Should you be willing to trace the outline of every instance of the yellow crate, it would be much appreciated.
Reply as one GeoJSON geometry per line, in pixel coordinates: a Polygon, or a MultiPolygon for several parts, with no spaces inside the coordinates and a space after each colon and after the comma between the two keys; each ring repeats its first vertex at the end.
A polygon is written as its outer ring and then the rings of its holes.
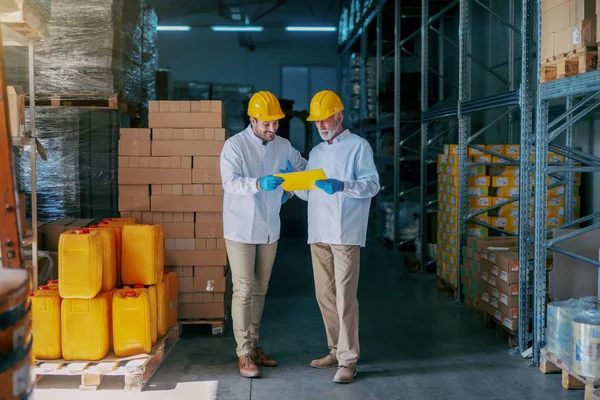
{"type": "Polygon", "coordinates": [[[564,217],[565,215],[565,208],[562,206],[548,206],[547,209],[547,214],[548,218],[553,217],[564,217]]]}
{"type": "Polygon", "coordinates": [[[547,219],[547,224],[548,228],[555,228],[564,224],[564,217],[560,216],[556,216],[552,217],[548,216],[547,219]]]}
{"type": "Polygon", "coordinates": [[[458,194],[458,188],[459,187],[446,184],[446,193],[451,196],[457,196],[458,194]]]}
{"type": "Polygon", "coordinates": [[[499,197],[519,197],[520,191],[518,186],[516,187],[499,187],[497,193],[499,197]]]}
{"type": "Polygon", "coordinates": [[[468,176],[467,186],[470,187],[486,187],[486,188],[490,186],[490,177],[488,176],[470,176],[469,178],[468,176]]]}
{"type": "Polygon", "coordinates": [[[505,217],[518,218],[519,216],[519,208],[517,207],[512,207],[504,206],[506,207],[501,207],[498,211],[498,216],[501,217],[505,217]]]}
{"type": "Polygon", "coordinates": [[[496,187],[497,188],[511,186],[512,181],[512,177],[506,176],[495,176],[493,177],[492,178],[492,187],[496,187]]]}
{"type": "Polygon", "coordinates": [[[503,155],[505,154],[505,145],[499,144],[494,144],[490,145],[486,145],[485,148],[490,151],[503,155]]]}
{"type": "Polygon", "coordinates": [[[500,228],[512,228],[519,225],[515,225],[515,218],[511,217],[492,217],[491,220],[490,225],[500,228]]]}
{"type": "Polygon", "coordinates": [[[445,145],[444,146],[444,154],[449,155],[457,155],[458,153],[458,144],[447,144],[445,145]]]}
{"type": "Polygon", "coordinates": [[[458,170],[458,165],[447,165],[445,168],[445,173],[449,175],[459,176],[458,175],[459,171],[458,170]]]}
{"type": "Polygon", "coordinates": [[[481,155],[479,155],[473,156],[473,161],[479,163],[488,163],[492,161],[492,157],[491,155],[483,154],[481,155]]]}
{"type": "MultiPolygon", "coordinates": [[[[470,147],[468,147],[467,152],[468,155],[471,156],[485,155],[486,153],[480,150],[470,147]]],[[[479,144],[475,146],[477,146],[485,149],[487,145],[479,144]]]]}
{"type": "Polygon", "coordinates": [[[467,196],[472,197],[477,197],[488,196],[489,194],[489,189],[486,187],[468,187],[467,186],[466,191],[467,196]]]}
{"type": "Polygon", "coordinates": [[[483,196],[481,197],[474,197],[470,198],[470,205],[473,207],[488,207],[492,206],[492,198],[487,196],[483,196]]]}
{"type": "Polygon", "coordinates": [[[548,197],[547,200],[547,206],[564,206],[564,197],[548,197]]]}
{"type": "Polygon", "coordinates": [[[448,203],[449,204],[452,206],[454,206],[458,205],[458,197],[456,196],[449,196],[448,203]]]}
{"type": "MultiPolygon", "coordinates": [[[[498,196],[496,197],[492,197],[492,205],[496,205],[512,200],[512,198],[507,196],[498,196]]],[[[502,208],[515,207],[516,207],[516,202],[513,202],[502,207],[502,208]]]]}
{"type": "Polygon", "coordinates": [[[504,154],[504,155],[509,156],[513,156],[518,157],[520,154],[520,145],[516,144],[508,144],[504,146],[505,153],[504,154]]]}
{"type": "Polygon", "coordinates": [[[492,162],[495,163],[510,163],[514,161],[512,161],[506,160],[506,159],[495,156],[492,156],[492,162]]]}
{"type": "Polygon", "coordinates": [[[487,167],[485,166],[471,166],[467,168],[467,176],[486,176],[487,174],[487,167]]]}
{"type": "Polygon", "coordinates": [[[565,156],[561,155],[551,152],[549,152],[547,161],[552,163],[565,162],[565,156]]]}

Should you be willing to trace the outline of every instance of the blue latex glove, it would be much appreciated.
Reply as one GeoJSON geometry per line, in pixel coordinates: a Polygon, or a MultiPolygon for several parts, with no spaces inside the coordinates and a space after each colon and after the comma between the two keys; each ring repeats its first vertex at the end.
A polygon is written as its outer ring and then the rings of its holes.
{"type": "Polygon", "coordinates": [[[314,185],[321,189],[327,193],[331,195],[337,192],[338,192],[342,191],[344,186],[343,182],[335,179],[329,179],[325,180],[317,180],[314,185]]]}
{"type": "Polygon", "coordinates": [[[262,178],[260,178],[259,183],[261,189],[265,191],[270,191],[274,190],[281,185],[284,181],[284,179],[280,177],[278,177],[271,175],[269,175],[262,178]]]}
{"type": "Polygon", "coordinates": [[[278,172],[282,173],[286,173],[295,172],[295,171],[292,166],[289,160],[286,160],[286,168],[285,170],[281,170],[278,172]]]}
{"type": "Polygon", "coordinates": [[[292,194],[284,190],[281,201],[281,205],[285,204],[292,196],[290,195],[292,194]]]}

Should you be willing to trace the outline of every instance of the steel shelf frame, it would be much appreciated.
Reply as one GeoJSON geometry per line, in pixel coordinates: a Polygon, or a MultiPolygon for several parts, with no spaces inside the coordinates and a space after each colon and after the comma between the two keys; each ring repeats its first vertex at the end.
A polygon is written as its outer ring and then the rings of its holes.
{"type": "MultiPolygon", "coordinates": [[[[529,206],[531,191],[529,180],[533,168],[530,157],[534,134],[533,109],[538,90],[536,84],[539,80],[539,62],[535,56],[534,47],[539,41],[537,27],[533,24],[540,8],[536,0],[521,0],[521,20],[519,26],[515,26],[515,0],[509,2],[509,20],[504,19],[490,7],[478,0],[460,0],[459,9],[459,36],[458,45],[446,37],[442,37],[459,49],[459,93],[457,105],[433,106],[423,112],[423,124],[445,118],[457,118],[459,129],[458,139],[459,171],[458,244],[465,245],[467,223],[473,223],[507,234],[504,230],[493,227],[477,219],[479,215],[517,201],[526,207],[519,207],[519,262],[522,267],[519,274],[518,349],[522,354],[527,350],[532,339],[531,326],[532,313],[527,294],[532,291],[528,272],[532,266],[529,248],[531,241],[529,222],[531,217],[529,206]],[[472,7],[480,7],[488,13],[490,17],[501,21],[509,29],[508,75],[506,79],[496,73],[490,74],[507,86],[504,92],[479,99],[471,100],[471,68],[474,63],[489,72],[493,72],[480,61],[472,56],[471,47],[472,7]],[[520,197],[477,213],[468,214],[466,188],[468,167],[474,165],[494,165],[494,163],[467,163],[467,153],[469,146],[499,158],[505,162],[495,164],[519,166],[520,182],[520,197]],[[475,139],[507,116],[509,121],[508,140],[512,141],[514,134],[513,122],[518,111],[521,129],[520,142],[522,155],[519,162],[475,145],[475,139]],[[471,117],[473,113],[507,106],[507,110],[476,132],[471,132],[471,117]],[[516,87],[515,65],[518,59],[521,65],[521,88],[516,87]],[[520,35],[521,43],[520,59],[515,53],[516,35],[520,35]],[[538,71],[537,78],[534,71],[538,71]]],[[[461,303],[460,267],[458,268],[456,300],[461,303]]],[[[421,236],[426,237],[426,226],[422,225],[421,236]]],[[[428,182],[427,176],[422,176],[422,187],[428,182]]],[[[423,135],[423,144],[428,145],[427,136],[423,135]]],[[[459,253],[459,266],[462,262],[462,257],[459,253]]],[[[423,158],[423,167],[427,161],[423,158]]],[[[598,83],[600,89],[600,77],[598,83]]]]}
{"type": "MultiPolygon", "coordinates": [[[[22,238],[24,247],[31,245],[32,251],[32,287],[36,288],[38,285],[38,250],[39,246],[38,235],[37,208],[37,150],[36,152],[37,144],[35,109],[35,67],[34,44],[37,39],[31,39],[12,29],[1,23],[0,28],[2,35],[2,46],[8,46],[27,47],[28,55],[29,93],[30,101],[29,105],[30,111],[30,115],[29,134],[19,138],[20,145],[30,145],[31,183],[31,204],[32,226],[32,237],[28,238],[22,238]]],[[[22,221],[24,229],[26,221],[22,221]]],[[[0,60],[1,63],[5,60],[0,60]]]]}

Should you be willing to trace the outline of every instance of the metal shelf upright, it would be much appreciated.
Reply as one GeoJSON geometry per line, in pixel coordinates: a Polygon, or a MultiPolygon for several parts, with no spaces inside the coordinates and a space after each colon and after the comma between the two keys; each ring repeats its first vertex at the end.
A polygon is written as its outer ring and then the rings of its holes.
{"type": "MultiPolygon", "coordinates": [[[[31,182],[31,204],[32,226],[32,236],[23,238],[23,245],[27,246],[31,245],[32,251],[32,282],[34,289],[38,284],[38,234],[37,211],[36,169],[37,159],[37,155],[35,107],[35,88],[34,81],[35,71],[34,42],[36,39],[29,38],[3,24],[0,24],[3,46],[12,46],[27,47],[28,53],[29,95],[30,101],[29,105],[30,111],[30,119],[29,132],[24,135],[19,137],[19,144],[24,146],[29,144],[30,148],[31,182]]],[[[26,221],[22,221],[24,230],[26,221]]],[[[5,60],[0,60],[1,63],[5,60]]],[[[13,140],[15,135],[13,134],[13,140]]]]}
{"type": "MultiPolygon", "coordinates": [[[[600,268],[600,262],[596,259],[590,259],[556,246],[561,242],[600,228],[600,223],[592,223],[596,218],[600,217],[600,213],[594,213],[574,219],[573,213],[574,173],[589,173],[600,172],[600,158],[573,148],[573,125],[600,106],[600,69],[545,83],[538,83],[538,92],[535,100],[536,118],[535,149],[535,181],[534,204],[535,209],[534,228],[534,311],[533,360],[537,365],[540,360],[540,350],[546,343],[546,259],[547,251],[555,252],[595,266],[600,268]],[[592,222],[591,224],[567,234],[552,239],[547,222],[547,207],[548,179],[549,174],[564,174],[565,186],[565,223],[556,229],[572,228],[581,224],[592,222]],[[550,108],[549,101],[564,98],[566,105],[564,113],[549,121],[550,108]],[[553,165],[548,162],[549,150],[566,157],[566,165],[553,165]],[[564,145],[559,144],[559,136],[564,134],[564,145]],[[573,162],[582,164],[574,167],[573,162]]],[[[541,31],[541,17],[538,8],[534,27],[541,31]]],[[[536,82],[540,82],[540,64],[538,59],[536,69],[536,82]]],[[[536,44],[539,53],[541,45],[539,35],[536,44]]]]}

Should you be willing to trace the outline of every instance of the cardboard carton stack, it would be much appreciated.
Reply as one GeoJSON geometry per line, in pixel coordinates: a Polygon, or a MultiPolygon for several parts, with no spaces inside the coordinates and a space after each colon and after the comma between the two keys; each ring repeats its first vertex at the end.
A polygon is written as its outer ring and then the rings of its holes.
{"type": "MultiPolygon", "coordinates": [[[[500,249],[506,250],[516,248],[518,245],[516,238],[504,237],[487,237],[479,238],[470,236],[467,240],[467,244],[463,249],[463,262],[461,266],[461,282],[465,297],[470,299],[478,309],[482,309],[490,314],[494,315],[493,311],[487,306],[492,304],[499,307],[498,298],[503,294],[510,292],[510,295],[518,295],[518,273],[514,288],[512,285],[508,291],[507,286],[500,283],[497,279],[500,279],[498,269],[491,268],[489,264],[490,258],[494,260],[500,260],[500,256],[490,256],[490,252],[500,249]],[[491,300],[496,298],[496,302],[491,300]]],[[[516,251],[509,256],[515,256],[518,264],[518,253],[516,251]]],[[[498,319],[502,324],[502,318],[498,319]]],[[[510,278],[514,278],[511,274],[510,278]]]]}
{"type": "Polygon", "coordinates": [[[587,46],[596,46],[597,29],[596,14],[596,0],[542,0],[541,4],[542,20],[541,57],[542,62],[554,56],[560,57],[567,53],[583,49],[587,46]]]}
{"type": "Polygon", "coordinates": [[[149,106],[149,129],[122,129],[121,136],[119,164],[119,209],[122,216],[137,217],[142,223],[157,223],[162,225],[165,238],[165,267],[175,272],[179,278],[179,319],[218,319],[224,317],[227,303],[227,262],[222,221],[223,192],[219,167],[219,157],[226,137],[224,109],[222,101],[150,101],[149,106]]]}

